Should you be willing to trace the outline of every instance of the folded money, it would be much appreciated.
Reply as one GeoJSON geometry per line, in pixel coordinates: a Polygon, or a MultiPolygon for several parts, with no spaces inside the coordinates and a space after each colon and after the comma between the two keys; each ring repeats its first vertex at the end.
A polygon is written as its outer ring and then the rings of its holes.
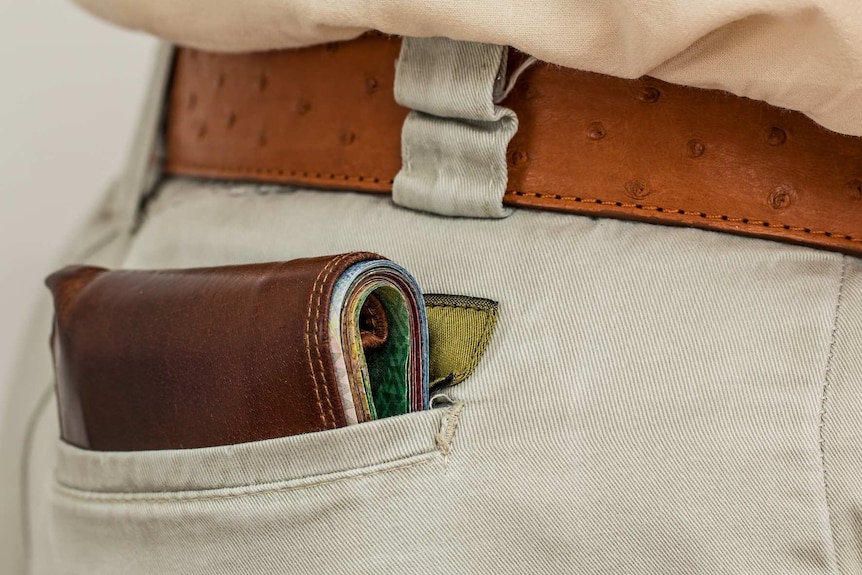
{"type": "Polygon", "coordinates": [[[46,279],[55,300],[55,319],[52,339],[62,440],[86,449],[117,451],[185,448],[232,444],[336,428],[429,408],[428,328],[423,297],[415,281],[405,269],[375,253],[357,252],[339,255],[269,263],[205,268],[154,270],[111,270],[87,266],[69,266],[46,279]]]}
{"type": "Polygon", "coordinates": [[[335,285],[329,309],[329,344],[346,421],[350,424],[426,409],[429,401],[428,368],[428,329],[423,296],[412,276],[403,268],[383,258],[354,264],[341,275],[335,285]]]}

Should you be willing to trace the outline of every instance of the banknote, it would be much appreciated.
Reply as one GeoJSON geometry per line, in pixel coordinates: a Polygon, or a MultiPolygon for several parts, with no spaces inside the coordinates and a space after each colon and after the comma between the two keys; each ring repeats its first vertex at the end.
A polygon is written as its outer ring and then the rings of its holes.
{"type": "Polygon", "coordinates": [[[423,296],[415,280],[406,269],[388,260],[379,259],[356,263],[343,273],[334,286],[328,320],[330,352],[335,370],[340,398],[348,425],[426,409],[429,401],[428,326],[423,296]]]}

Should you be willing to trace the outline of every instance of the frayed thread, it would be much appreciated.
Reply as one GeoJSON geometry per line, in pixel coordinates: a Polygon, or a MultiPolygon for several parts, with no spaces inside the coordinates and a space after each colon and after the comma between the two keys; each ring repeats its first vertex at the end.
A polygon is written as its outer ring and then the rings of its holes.
{"type": "Polygon", "coordinates": [[[509,76],[506,84],[502,91],[496,94],[494,98],[494,103],[500,103],[505,99],[514,88],[519,78],[525,71],[536,63],[538,59],[532,56],[530,56],[522,62],[509,76]]]}

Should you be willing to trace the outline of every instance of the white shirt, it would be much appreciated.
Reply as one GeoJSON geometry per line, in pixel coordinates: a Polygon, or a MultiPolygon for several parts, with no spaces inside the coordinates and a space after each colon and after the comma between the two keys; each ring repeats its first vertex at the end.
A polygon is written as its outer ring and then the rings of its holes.
{"type": "Polygon", "coordinates": [[[152,33],[179,44],[217,51],[251,51],[293,47],[353,38],[371,29],[398,35],[433,36],[510,45],[540,59],[563,66],[631,78],[648,75],[679,84],[724,90],[802,112],[829,129],[862,137],[862,0],[536,0],[529,2],[487,0],[75,0],[89,10],[122,25],[152,33]]]}

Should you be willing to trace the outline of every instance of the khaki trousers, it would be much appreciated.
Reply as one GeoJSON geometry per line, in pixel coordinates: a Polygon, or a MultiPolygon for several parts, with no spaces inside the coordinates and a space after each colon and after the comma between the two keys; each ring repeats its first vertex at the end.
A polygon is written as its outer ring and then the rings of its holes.
{"type": "Polygon", "coordinates": [[[287,259],[362,249],[378,252],[411,269],[424,291],[484,297],[501,302],[497,330],[475,374],[448,392],[456,405],[315,434],[210,449],[94,454],[59,442],[47,339],[51,324],[47,293],[17,377],[2,445],[0,556],[9,573],[682,573],[862,573],[862,261],[840,254],[698,230],[524,210],[496,220],[423,214],[379,196],[176,179],[163,181],[143,213],[137,207],[141,191],[151,189],[147,159],[155,136],[166,69],[162,62],[129,166],[64,261],[133,268],[191,267],[287,259]]]}

